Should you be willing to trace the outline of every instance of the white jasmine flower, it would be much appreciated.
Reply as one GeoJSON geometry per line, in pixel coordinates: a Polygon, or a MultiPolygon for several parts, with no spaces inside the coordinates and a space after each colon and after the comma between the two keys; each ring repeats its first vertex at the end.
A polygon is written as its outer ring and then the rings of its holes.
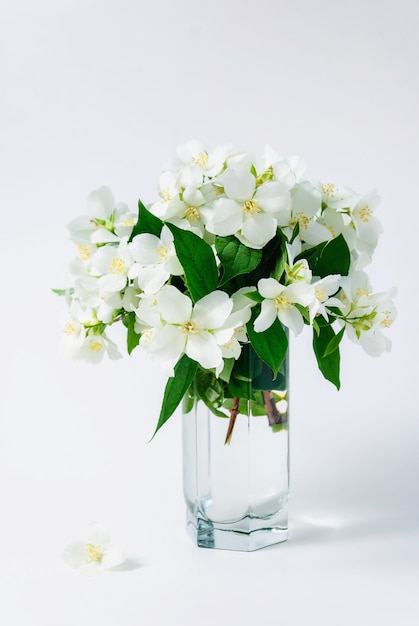
{"type": "Polygon", "coordinates": [[[211,205],[217,196],[213,185],[209,184],[205,184],[199,189],[189,186],[183,192],[181,200],[179,195],[173,199],[169,204],[166,211],[165,220],[175,224],[182,228],[189,229],[201,236],[203,235],[206,225],[211,217],[213,211],[211,205]]]}
{"type": "Polygon", "coordinates": [[[300,158],[296,156],[284,158],[273,163],[273,167],[274,179],[285,183],[291,190],[299,182],[306,168],[305,162],[300,158]]]}
{"type": "Polygon", "coordinates": [[[93,576],[101,573],[105,570],[111,569],[123,563],[125,559],[120,548],[118,546],[111,544],[109,534],[102,524],[97,522],[93,522],[88,525],[87,542],[78,541],[74,541],[69,544],[64,551],[63,558],[67,565],[77,570],[84,575],[93,576]]]}
{"type": "Polygon", "coordinates": [[[320,184],[319,182],[319,187],[322,197],[322,202],[328,207],[336,209],[346,209],[353,205],[356,198],[355,192],[349,188],[344,186],[339,186],[333,183],[320,184]]]}
{"type": "Polygon", "coordinates": [[[92,267],[99,275],[99,285],[101,290],[105,292],[117,292],[122,290],[126,285],[130,268],[133,262],[127,238],[124,238],[118,246],[110,245],[105,245],[99,248],[92,259],[92,267]]]}
{"type": "Polygon", "coordinates": [[[331,240],[342,234],[350,250],[352,250],[356,247],[357,236],[356,232],[348,216],[339,212],[333,208],[326,208],[322,213],[322,214],[318,221],[323,226],[329,231],[323,238],[316,241],[313,237],[312,244],[321,243],[321,241],[331,240]]]}
{"type": "Polygon", "coordinates": [[[169,362],[176,362],[184,352],[205,369],[218,368],[222,362],[222,353],[220,345],[226,343],[233,333],[233,329],[221,330],[233,307],[233,303],[226,293],[221,291],[215,291],[200,299],[194,306],[190,298],[171,285],[165,285],[157,295],[158,309],[163,323],[162,327],[155,329],[152,335],[148,333],[146,340],[142,341],[141,345],[152,353],[169,362]]]}
{"type": "Polygon", "coordinates": [[[177,149],[177,156],[180,164],[190,166],[194,165],[199,167],[203,175],[207,177],[213,177],[220,173],[224,165],[230,146],[226,145],[217,145],[212,151],[207,151],[201,143],[197,140],[193,140],[181,145],[177,149]]]}
{"type": "Polygon", "coordinates": [[[289,222],[284,229],[285,234],[290,238],[294,228],[299,222],[299,239],[313,246],[320,241],[324,241],[330,239],[330,234],[325,227],[319,224],[315,218],[321,208],[321,195],[315,185],[309,181],[302,181],[294,186],[291,192],[291,216],[289,222]]]}
{"type": "Polygon", "coordinates": [[[129,246],[129,253],[135,264],[130,270],[129,274],[130,278],[136,277],[138,285],[146,294],[152,294],[157,292],[161,288],[171,275],[182,275],[184,271],[176,255],[173,236],[171,232],[167,226],[163,226],[160,237],[147,233],[143,233],[135,236],[129,246]]]}
{"type": "MultiPolygon", "coordinates": [[[[306,282],[310,282],[312,278],[312,273],[310,268],[306,259],[304,258],[292,264],[292,265],[285,264],[286,284],[290,284],[296,282],[302,281],[306,282]]],[[[289,253],[289,247],[288,250],[289,253]]]]}
{"type": "Polygon", "coordinates": [[[397,315],[397,311],[392,300],[396,293],[394,289],[385,294],[376,294],[372,296],[376,304],[372,312],[356,318],[347,319],[346,331],[349,338],[356,343],[359,343],[366,353],[374,357],[380,356],[384,351],[390,351],[392,345],[390,339],[384,335],[384,331],[392,325],[397,315]]]}
{"type": "Polygon", "coordinates": [[[169,203],[176,197],[177,197],[180,191],[180,187],[177,178],[176,172],[170,171],[164,171],[159,178],[159,192],[160,199],[150,207],[150,211],[160,218],[164,218],[169,203]]]}
{"type": "Polygon", "coordinates": [[[117,242],[122,237],[129,237],[137,219],[137,215],[129,210],[128,206],[123,203],[116,204],[112,192],[108,187],[103,186],[89,194],[87,202],[87,209],[88,215],[79,217],[73,220],[67,225],[72,239],[81,243],[100,243],[117,242]]]}
{"type": "Polygon", "coordinates": [[[252,248],[260,249],[275,236],[278,224],[283,225],[289,221],[290,213],[290,200],[288,188],[285,184],[277,182],[266,182],[256,189],[256,180],[252,173],[245,167],[230,167],[221,176],[226,197],[219,198],[215,203],[215,211],[212,224],[215,234],[223,236],[234,235],[243,243],[252,248]]]}
{"type": "Polygon", "coordinates": [[[78,352],[73,355],[76,358],[87,361],[92,364],[97,364],[101,362],[106,354],[111,360],[116,360],[122,358],[122,356],[118,350],[114,342],[109,339],[105,334],[106,333],[98,334],[90,331],[85,338],[78,352]]]}
{"type": "Polygon", "coordinates": [[[74,355],[78,354],[84,342],[86,335],[86,330],[84,324],[79,321],[76,317],[71,314],[71,311],[67,311],[63,317],[62,326],[63,333],[61,339],[60,346],[63,356],[68,357],[74,357],[74,355]]]}
{"type": "Polygon", "coordinates": [[[382,226],[380,222],[373,213],[379,202],[379,196],[374,190],[360,198],[352,210],[351,215],[356,229],[358,233],[358,247],[361,251],[371,255],[374,251],[377,245],[379,236],[382,232],[382,226]]]}
{"type": "Polygon", "coordinates": [[[301,306],[308,307],[312,304],[314,297],[314,288],[309,284],[302,281],[293,283],[289,286],[285,286],[281,284],[273,278],[261,279],[258,283],[258,290],[260,294],[264,299],[261,305],[261,312],[254,322],[254,328],[256,332],[262,332],[270,327],[274,322],[277,317],[284,326],[289,328],[297,335],[302,331],[304,323],[303,317],[294,304],[300,304],[301,306]]]}
{"type": "Polygon", "coordinates": [[[328,321],[328,313],[326,309],[328,307],[335,307],[339,308],[341,304],[340,300],[337,298],[330,297],[337,293],[340,287],[340,283],[341,275],[330,275],[313,282],[312,286],[314,289],[314,299],[309,306],[310,318],[312,321],[316,315],[321,315],[328,321]]]}

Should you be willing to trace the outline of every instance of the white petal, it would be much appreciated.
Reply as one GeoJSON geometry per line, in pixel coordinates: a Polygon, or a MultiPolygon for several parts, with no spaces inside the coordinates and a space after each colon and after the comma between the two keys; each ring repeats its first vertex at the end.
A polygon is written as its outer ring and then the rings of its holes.
{"type": "Polygon", "coordinates": [[[87,207],[89,214],[100,219],[107,219],[111,214],[115,208],[115,203],[113,195],[110,189],[106,186],[102,186],[90,194],[87,200],[87,207]]]}
{"type": "Polygon", "coordinates": [[[76,541],[70,543],[65,549],[63,555],[64,560],[70,567],[75,568],[79,568],[83,564],[87,557],[86,544],[80,541],[76,541]]]}
{"type": "Polygon", "coordinates": [[[101,563],[104,569],[109,569],[121,564],[126,560],[121,550],[118,546],[111,545],[104,551],[101,563]]]}
{"type": "Polygon", "coordinates": [[[222,353],[220,348],[217,344],[215,338],[210,333],[203,331],[194,334],[190,334],[186,346],[186,354],[192,359],[196,361],[205,369],[210,369],[219,366],[222,359],[222,353]]]}
{"type": "Polygon", "coordinates": [[[224,188],[226,195],[233,199],[243,202],[252,198],[256,187],[256,181],[254,176],[249,172],[247,168],[233,167],[235,168],[229,168],[223,173],[222,178],[224,188]]]}
{"type": "Polygon", "coordinates": [[[167,286],[163,287],[158,296],[158,305],[164,320],[170,324],[183,324],[190,319],[192,311],[192,303],[190,299],[176,288],[168,284],[167,286]]]}
{"type": "Polygon", "coordinates": [[[237,232],[241,227],[243,219],[243,215],[242,206],[232,199],[222,198],[217,201],[213,218],[213,227],[215,234],[223,236],[231,235],[237,232]]]}
{"type": "Polygon", "coordinates": [[[314,293],[314,289],[312,285],[304,282],[297,282],[288,286],[285,291],[287,296],[291,302],[297,303],[303,306],[308,306],[313,299],[315,298],[314,293]]]}
{"type": "Polygon", "coordinates": [[[242,232],[248,241],[256,247],[262,247],[276,235],[277,223],[275,219],[268,214],[261,213],[245,219],[242,228],[242,232]]]}
{"type": "Polygon", "coordinates": [[[190,206],[198,207],[203,204],[204,204],[205,200],[200,190],[193,187],[187,187],[183,193],[183,198],[185,203],[190,206]]]}
{"type": "Polygon", "coordinates": [[[127,280],[126,276],[122,275],[110,274],[105,275],[107,276],[103,276],[98,279],[99,286],[101,290],[108,292],[117,292],[122,290],[126,286],[127,280]]]}
{"type": "Polygon", "coordinates": [[[161,258],[157,250],[162,247],[162,243],[160,239],[154,235],[147,233],[143,233],[134,237],[132,241],[129,245],[130,252],[133,259],[141,265],[157,264],[161,258]]]}
{"type": "Polygon", "coordinates": [[[260,279],[258,283],[258,290],[262,297],[267,298],[273,299],[280,295],[285,288],[285,286],[280,284],[279,282],[272,278],[268,278],[266,279],[260,279]]]}
{"type": "Polygon", "coordinates": [[[215,291],[200,299],[195,305],[192,316],[192,320],[201,328],[206,329],[216,329],[222,326],[231,312],[233,305],[232,301],[225,292],[219,291],[215,291]]]}
{"type": "Polygon", "coordinates": [[[254,325],[254,330],[257,332],[262,332],[269,328],[274,322],[277,316],[277,310],[275,304],[272,300],[264,300],[261,305],[261,312],[255,320],[254,325]]]}
{"type": "Polygon", "coordinates": [[[309,181],[304,181],[296,185],[292,191],[292,206],[294,215],[299,212],[308,217],[314,216],[321,207],[321,192],[313,186],[309,181]]]}
{"type": "Polygon", "coordinates": [[[282,323],[293,331],[295,335],[300,334],[303,329],[304,323],[303,317],[295,307],[292,307],[284,309],[278,309],[278,318],[282,323]]]}
{"type": "Polygon", "coordinates": [[[138,285],[144,292],[146,294],[154,294],[161,289],[169,277],[170,275],[168,271],[166,271],[164,267],[160,265],[151,266],[140,268],[137,279],[138,285]]]}
{"type": "Polygon", "coordinates": [[[272,213],[281,211],[290,207],[291,203],[291,199],[288,187],[285,183],[277,182],[268,182],[259,187],[255,195],[255,199],[259,201],[260,206],[264,211],[272,213]]]}
{"type": "Polygon", "coordinates": [[[141,342],[141,346],[148,350],[151,353],[166,361],[177,361],[184,351],[187,334],[178,327],[169,325],[156,329],[150,342],[141,342]]]}
{"type": "Polygon", "coordinates": [[[118,242],[119,238],[115,235],[103,227],[99,227],[92,232],[90,239],[91,242],[96,243],[101,243],[118,242]]]}

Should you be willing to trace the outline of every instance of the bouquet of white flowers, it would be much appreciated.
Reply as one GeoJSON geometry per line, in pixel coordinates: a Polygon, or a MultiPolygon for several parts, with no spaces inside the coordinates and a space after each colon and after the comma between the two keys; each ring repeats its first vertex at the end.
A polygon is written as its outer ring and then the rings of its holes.
{"type": "Polygon", "coordinates": [[[261,159],[223,145],[209,151],[196,140],[177,148],[176,157],[166,165],[159,181],[159,200],[147,207],[139,200],[138,212],[131,211],[125,204],[115,203],[111,190],[104,186],[89,195],[86,215],[69,223],[71,237],[77,245],[78,255],[70,266],[75,279],[72,289],[55,291],[66,296],[69,310],[64,323],[63,346],[73,357],[98,363],[106,352],[112,360],[122,355],[106,333],[107,327],[119,321],[126,326],[128,354],[138,346],[160,359],[168,379],[156,431],[165,423],[188,392],[206,403],[213,412],[224,416],[240,410],[240,398],[266,407],[266,396],[251,393],[242,371],[251,351],[262,360],[266,382],[259,389],[280,389],[281,367],[288,348],[287,328],[297,335],[307,326],[312,326],[314,351],[321,373],[339,389],[340,341],[345,333],[374,357],[391,348],[384,332],[397,316],[392,299],[394,292],[373,294],[364,266],[370,261],[382,228],[374,213],[379,198],[374,191],[362,196],[348,188],[303,178],[304,164],[298,157],[282,158],[267,146],[261,159]]]}

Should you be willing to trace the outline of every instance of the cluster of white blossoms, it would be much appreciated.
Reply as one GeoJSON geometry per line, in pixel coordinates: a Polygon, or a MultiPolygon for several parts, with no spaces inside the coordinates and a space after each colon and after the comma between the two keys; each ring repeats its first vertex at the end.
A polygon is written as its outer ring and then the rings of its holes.
{"type": "MultiPolygon", "coordinates": [[[[247,337],[246,329],[254,307],[259,307],[252,319],[255,333],[263,333],[277,320],[298,335],[306,324],[317,325],[316,320],[332,321],[373,356],[390,349],[390,341],[384,334],[395,318],[396,312],[392,299],[394,294],[373,294],[364,268],[370,262],[382,228],[374,213],[378,200],[375,191],[362,196],[346,187],[304,179],[304,163],[298,158],[283,158],[268,147],[260,159],[246,152],[236,153],[228,146],[218,146],[210,152],[196,140],[177,148],[176,158],[167,164],[159,179],[158,198],[147,210],[162,223],[160,232],[135,232],[139,213],[116,201],[107,186],[93,191],[88,198],[86,215],[69,223],[70,234],[77,246],[78,254],[71,265],[75,286],[66,292],[68,308],[64,322],[63,347],[74,357],[98,363],[106,352],[112,360],[122,355],[106,333],[106,327],[122,320],[138,338],[140,347],[160,358],[169,376],[182,354],[220,375],[225,359],[238,359],[247,337]],[[220,281],[215,289],[198,300],[191,297],[184,269],[177,253],[172,225],[195,234],[212,248],[221,277],[224,270],[223,261],[217,251],[217,241],[238,241],[251,258],[268,258],[268,250],[274,241],[281,241],[282,258],[269,266],[269,274],[258,276],[255,284],[245,283],[246,271],[241,271],[244,284],[220,281]],[[324,245],[338,239],[342,241],[348,256],[347,272],[316,273],[324,245]]],[[[228,260],[237,265],[239,255],[228,260]]]]}

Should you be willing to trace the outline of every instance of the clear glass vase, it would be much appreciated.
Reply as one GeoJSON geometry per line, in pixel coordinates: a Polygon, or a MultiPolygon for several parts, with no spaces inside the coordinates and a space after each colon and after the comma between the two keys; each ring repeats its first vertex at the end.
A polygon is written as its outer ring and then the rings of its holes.
{"type": "Polygon", "coordinates": [[[229,398],[214,414],[192,388],[183,401],[183,477],[184,495],[187,507],[187,529],[197,545],[203,547],[247,551],[251,551],[287,540],[288,531],[287,508],[289,489],[288,357],[286,357],[277,376],[273,379],[272,371],[252,353],[248,382],[249,391],[247,399],[235,397],[229,398]]]}

